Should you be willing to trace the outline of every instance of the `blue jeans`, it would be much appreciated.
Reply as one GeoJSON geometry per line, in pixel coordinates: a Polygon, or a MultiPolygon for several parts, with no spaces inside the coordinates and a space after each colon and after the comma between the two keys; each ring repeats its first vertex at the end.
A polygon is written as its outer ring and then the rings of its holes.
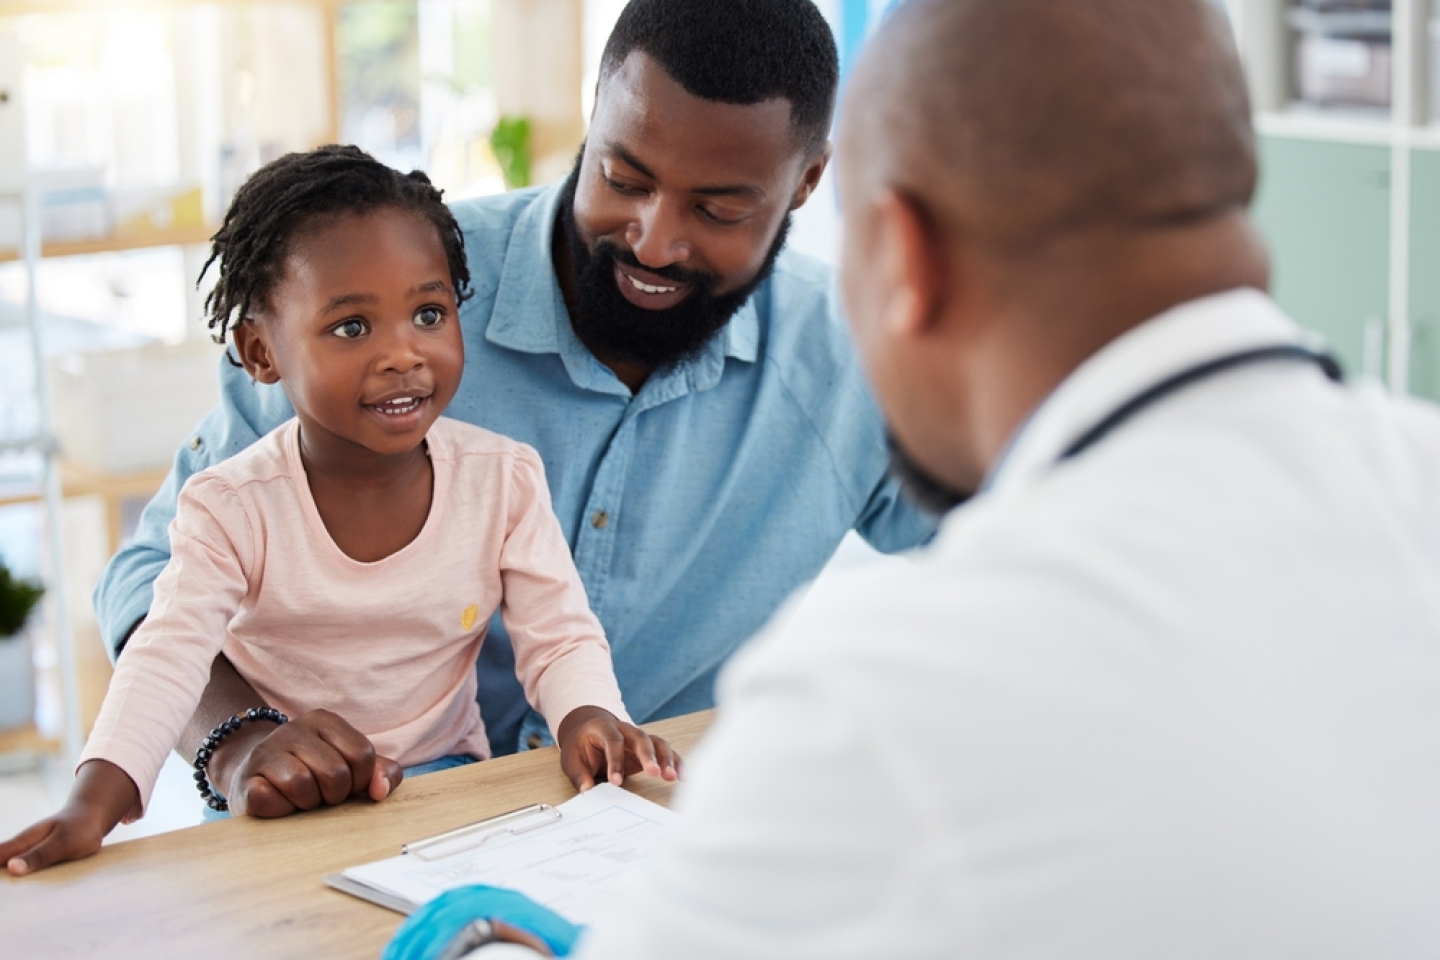
{"type": "MultiPolygon", "coordinates": [[[[434,760],[407,767],[402,770],[406,779],[436,772],[468,765],[477,762],[476,758],[468,755],[447,755],[434,760]]],[[[211,822],[230,818],[230,813],[226,811],[219,811],[212,809],[207,803],[203,810],[203,822],[211,822]]]]}

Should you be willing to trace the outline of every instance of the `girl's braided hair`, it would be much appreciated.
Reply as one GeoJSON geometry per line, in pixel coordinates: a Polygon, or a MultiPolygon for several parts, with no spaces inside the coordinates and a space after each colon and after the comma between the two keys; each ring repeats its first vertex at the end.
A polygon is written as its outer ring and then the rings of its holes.
{"type": "Polygon", "coordinates": [[[318,219],[348,214],[362,215],[385,207],[417,212],[435,226],[444,248],[457,304],[471,296],[470,279],[461,230],[438,190],[420,170],[405,175],[383,164],[353,145],[327,145],[306,153],[290,153],[262,167],[241,186],[212,242],[211,254],[201,271],[202,279],[213,263],[218,265],[218,281],[204,302],[213,339],[224,344],[227,333],[264,306],[281,278],[292,239],[318,219]]]}

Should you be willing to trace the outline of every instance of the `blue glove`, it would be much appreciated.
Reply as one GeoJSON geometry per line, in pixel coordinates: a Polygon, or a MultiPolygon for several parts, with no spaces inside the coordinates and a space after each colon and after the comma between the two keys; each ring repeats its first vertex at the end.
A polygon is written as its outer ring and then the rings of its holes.
{"type": "Polygon", "coordinates": [[[478,919],[498,920],[533,934],[545,942],[557,957],[565,957],[570,954],[583,929],[520,893],[512,890],[482,885],[471,885],[448,891],[418,909],[403,923],[384,951],[381,960],[434,960],[467,925],[478,919]]]}

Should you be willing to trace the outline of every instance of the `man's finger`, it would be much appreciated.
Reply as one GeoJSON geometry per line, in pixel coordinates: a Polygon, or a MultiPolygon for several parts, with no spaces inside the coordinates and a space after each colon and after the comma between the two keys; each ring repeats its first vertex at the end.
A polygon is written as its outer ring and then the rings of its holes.
{"type": "Polygon", "coordinates": [[[262,776],[252,776],[243,781],[236,800],[229,800],[232,815],[247,815],[263,819],[284,817],[294,813],[297,809],[277,787],[262,776]]]}
{"type": "Polygon", "coordinates": [[[542,939],[526,930],[493,918],[490,922],[493,934],[498,942],[519,944],[529,948],[542,956],[551,957],[555,954],[542,939]]]}
{"type": "Polygon", "coordinates": [[[305,739],[290,746],[291,754],[308,769],[324,804],[337,805],[355,793],[365,790],[370,782],[368,777],[364,780],[353,780],[355,774],[346,758],[327,740],[317,737],[305,739]]]}
{"type": "Polygon", "coordinates": [[[312,810],[322,805],[323,799],[319,786],[311,769],[297,757],[289,753],[266,756],[264,761],[250,770],[250,774],[263,777],[298,810],[312,810]]]}
{"type": "Polygon", "coordinates": [[[305,719],[313,722],[316,734],[338,752],[348,767],[350,772],[351,792],[359,792],[372,782],[376,766],[377,755],[372,742],[341,717],[327,711],[316,711],[305,719]]]}
{"type": "Polygon", "coordinates": [[[403,769],[398,762],[393,759],[385,757],[377,757],[372,778],[368,787],[368,794],[371,800],[378,803],[387,798],[399,785],[403,780],[404,776],[403,769]]]}

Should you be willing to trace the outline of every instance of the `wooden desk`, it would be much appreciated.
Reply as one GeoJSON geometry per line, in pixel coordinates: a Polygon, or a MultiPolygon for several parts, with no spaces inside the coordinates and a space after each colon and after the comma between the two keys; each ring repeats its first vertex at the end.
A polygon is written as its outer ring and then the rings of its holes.
{"type": "MultiPolygon", "coordinates": [[[[109,846],[92,859],[55,867],[25,879],[0,879],[0,953],[13,957],[267,959],[276,958],[377,958],[403,917],[323,886],[324,875],[399,853],[400,844],[535,802],[560,803],[575,793],[559,768],[557,751],[551,748],[406,780],[393,797],[379,805],[361,801],[271,822],[241,818],[109,846]]],[[[713,718],[708,712],[646,725],[687,753],[713,718]]],[[[638,776],[626,786],[649,799],[668,805],[674,786],[638,776]]]]}

